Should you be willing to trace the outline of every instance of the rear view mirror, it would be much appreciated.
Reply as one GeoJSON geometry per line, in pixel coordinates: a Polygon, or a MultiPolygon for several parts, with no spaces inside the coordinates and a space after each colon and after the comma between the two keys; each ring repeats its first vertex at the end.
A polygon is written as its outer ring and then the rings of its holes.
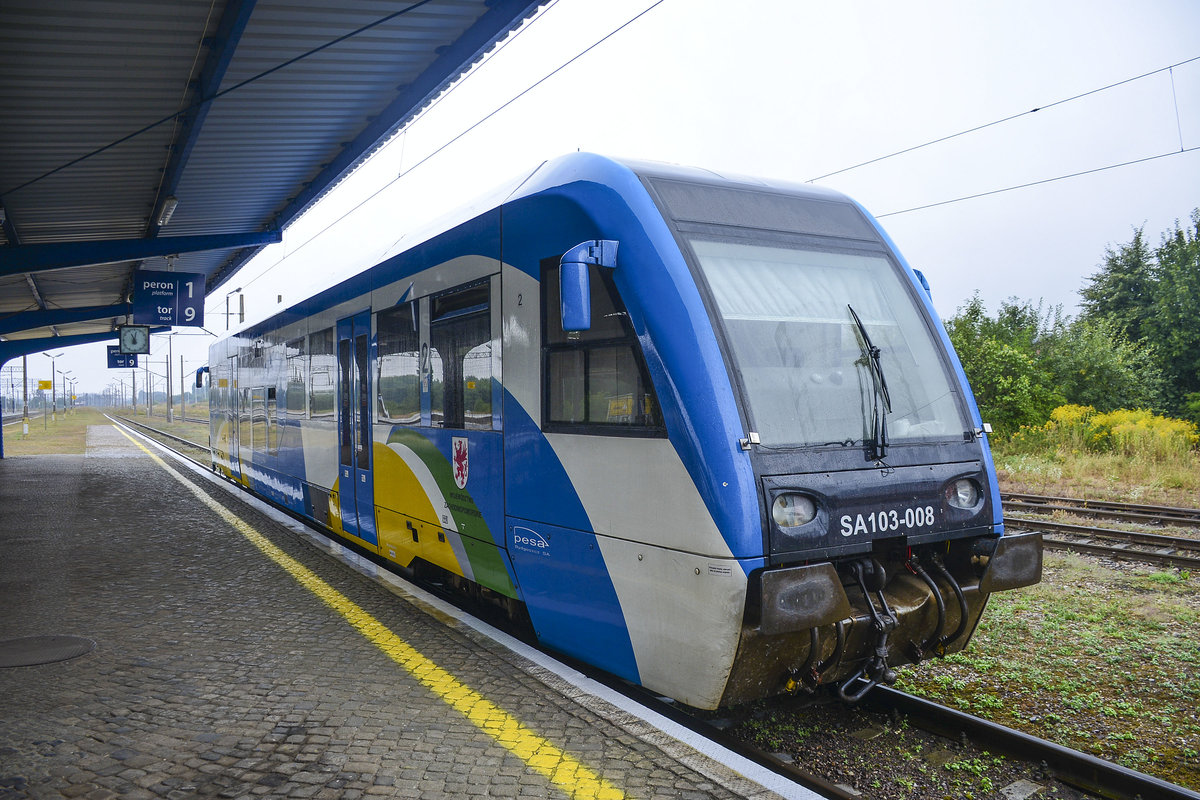
{"type": "Polygon", "coordinates": [[[913,271],[922,287],[923,287],[928,297],[932,299],[930,286],[925,276],[922,271],[915,269],[913,271]]]}
{"type": "Polygon", "coordinates": [[[204,388],[204,375],[209,373],[209,367],[205,366],[196,370],[195,388],[204,388]]]}
{"type": "Polygon", "coordinates": [[[590,329],[590,290],[589,265],[576,261],[561,263],[560,274],[560,287],[561,315],[564,331],[581,331],[590,329]]]}
{"type": "Polygon", "coordinates": [[[565,254],[560,261],[560,301],[563,330],[570,332],[589,330],[591,326],[590,316],[591,304],[589,271],[591,264],[615,269],[618,242],[610,240],[588,240],[574,247],[565,254]]]}

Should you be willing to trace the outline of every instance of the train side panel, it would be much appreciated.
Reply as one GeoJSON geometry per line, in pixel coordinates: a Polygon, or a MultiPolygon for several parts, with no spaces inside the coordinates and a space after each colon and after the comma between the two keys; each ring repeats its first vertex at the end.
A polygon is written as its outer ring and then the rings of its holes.
{"type": "MultiPolygon", "coordinates": [[[[664,278],[663,255],[645,233],[646,225],[618,194],[601,186],[568,186],[505,207],[505,233],[506,505],[509,516],[509,547],[531,618],[542,642],[696,706],[714,706],[719,701],[737,649],[748,574],[762,553],[761,535],[742,553],[753,557],[748,565],[737,559],[677,446],[681,441],[694,462],[701,463],[692,410],[714,391],[707,377],[693,369],[682,387],[675,379],[677,365],[664,363],[661,347],[684,340],[669,356],[697,361],[694,342],[703,338],[707,322],[700,317],[676,319],[674,336],[657,338],[645,328],[654,314],[638,304],[640,294],[623,287],[641,280],[654,283],[654,303],[684,305],[678,296],[687,290],[664,278]],[[543,417],[559,383],[545,369],[558,350],[548,343],[556,332],[542,326],[557,324],[556,298],[541,281],[566,250],[587,239],[620,240],[621,262],[613,277],[636,338],[663,417],[658,431],[596,427],[576,432],[543,417]],[[684,404],[679,391],[693,391],[684,404]]],[[[612,408],[629,409],[623,396],[601,397],[612,408]]],[[[731,497],[745,487],[731,476],[725,483],[731,497]]],[[[757,501],[751,492],[752,524],[757,521],[757,501]]],[[[677,249],[667,240],[667,257],[678,257],[677,249]]]]}

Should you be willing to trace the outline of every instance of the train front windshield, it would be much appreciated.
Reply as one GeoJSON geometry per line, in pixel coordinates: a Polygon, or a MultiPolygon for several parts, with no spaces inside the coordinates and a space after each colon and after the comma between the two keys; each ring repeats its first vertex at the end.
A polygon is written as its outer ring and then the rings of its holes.
{"type": "Polygon", "coordinates": [[[855,446],[878,441],[881,435],[894,444],[920,440],[961,439],[968,428],[957,389],[938,344],[894,264],[882,255],[858,252],[839,252],[691,237],[690,243],[715,299],[753,424],[764,446],[855,446]]]}

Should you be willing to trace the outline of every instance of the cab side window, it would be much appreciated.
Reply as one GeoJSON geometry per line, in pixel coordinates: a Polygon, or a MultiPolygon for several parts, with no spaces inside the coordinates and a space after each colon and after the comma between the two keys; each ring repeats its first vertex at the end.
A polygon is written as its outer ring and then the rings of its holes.
{"type": "Polygon", "coordinates": [[[589,330],[570,333],[563,331],[561,316],[559,259],[553,258],[542,261],[543,355],[543,428],[548,431],[642,435],[665,435],[660,407],[649,379],[640,347],[609,270],[596,266],[590,268],[592,326],[589,330]]]}

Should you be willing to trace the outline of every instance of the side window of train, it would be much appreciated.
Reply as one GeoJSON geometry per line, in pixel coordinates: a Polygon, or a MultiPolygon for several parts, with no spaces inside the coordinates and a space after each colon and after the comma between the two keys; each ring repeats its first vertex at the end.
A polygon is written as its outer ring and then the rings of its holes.
{"type": "Polygon", "coordinates": [[[335,411],[336,397],[336,375],[335,336],[333,328],[328,328],[319,332],[311,334],[309,338],[309,413],[312,418],[332,417],[335,411]]]}
{"type": "Polygon", "coordinates": [[[428,359],[430,383],[431,422],[435,427],[491,430],[492,426],[492,357],[493,345],[490,310],[490,281],[485,280],[432,297],[430,303],[430,337],[428,359]]]}
{"type": "Polygon", "coordinates": [[[609,270],[596,266],[590,268],[592,326],[590,330],[568,333],[563,331],[561,315],[559,257],[542,260],[543,356],[543,426],[545,430],[587,433],[621,433],[631,435],[661,435],[665,433],[660,407],[649,379],[640,347],[609,270]]]}
{"type": "Polygon", "coordinates": [[[306,416],[306,338],[302,336],[287,342],[285,351],[286,361],[286,376],[285,405],[286,415],[290,418],[302,418],[306,416]]]}
{"type": "Polygon", "coordinates": [[[377,337],[376,386],[379,421],[395,424],[419,425],[421,408],[419,363],[420,355],[417,303],[405,303],[378,313],[376,323],[377,337]]]}

